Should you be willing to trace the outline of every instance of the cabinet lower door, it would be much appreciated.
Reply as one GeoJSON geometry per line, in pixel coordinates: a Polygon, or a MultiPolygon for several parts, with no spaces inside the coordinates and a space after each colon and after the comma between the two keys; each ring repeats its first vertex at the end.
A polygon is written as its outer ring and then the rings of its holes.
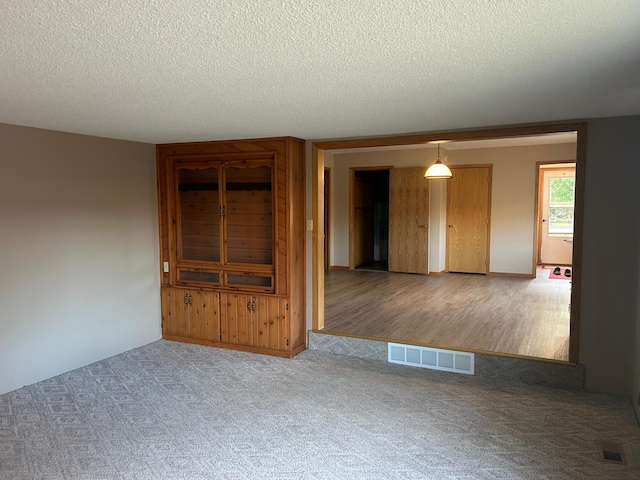
{"type": "Polygon", "coordinates": [[[255,306],[251,295],[222,293],[220,297],[220,340],[224,343],[253,346],[254,344],[254,330],[252,310],[255,306]]]}
{"type": "Polygon", "coordinates": [[[219,334],[219,323],[217,294],[213,292],[167,287],[163,287],[161,291],[162,325],[162,332],[164,337],[175,337],[185,339],[191,339],[208,343],[216,341],[219,334]]]}
{"type": "Polygon", "coordinates": [[[267,350],[289,351],[288,315],[286,299],[268,296],[257,296],[238,294],[230,294],[222,293],[220,304],[221,340],[224,343],[256,347],[267,350]]]}
{"type": "Polygon", "coordinates": [[[163,336],[179,337],[188,338],[190,333],[189,322],[189,317],[188,290],[184,289],[166,287],[162,287],[161,292],[162,328],[162,332],[163,336]]]}
{"type": "Polygon", "coordinates": [[[217,294],[213,292],[203,291],[196,291],[190,290],[189,309],[190,338],[212,342],[217,340],[219,336],[218,316],[218,303],[217,294]]]}
{"type": "Polygon", "coordinates": [[[289,350],[288,340],[289,336],[288,327],[289,324],[288,319],[287,303],[286,299],[263,296],[254,296],[255,307],[254,318],[256,330],[256,342],[255,346],[272,350],[286,351],[289,350]]]}

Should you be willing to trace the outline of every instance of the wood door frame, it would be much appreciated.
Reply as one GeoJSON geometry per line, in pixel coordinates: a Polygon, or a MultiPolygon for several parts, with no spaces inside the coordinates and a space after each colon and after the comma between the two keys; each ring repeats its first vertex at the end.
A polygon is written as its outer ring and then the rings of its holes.
{"type": "MultiPolygon", "coordinates": [[[[535,273],[537,269],[537,265],[541,265],[541,253],[542,233],[541,229],[542,209],[542,201],[543,185],[541,171],[545,165],[569,164],[573,165],[574,173],[577,172],[577,164],[575,160],[561,160],[559,161],[548,161],[536,162],[536,193],[534,219],[534,239],[533,272],[535,273]]],[[[567,170],[567,167],[552,167],[544,170],[567,170]]],[[[575,235],[575,221],[574,223],[574,237],[575,235]]]]}
{"type": "Polygon", "coordinates": [[[395,166],[367,166],[363,167],[350,167],[349,172],[349,270],[355,270],[355,237],[354,232],[355,210],[355,172],[360,171],[378,171],[391,170],[395,166]]]}
{"type": "Polygon", "coordinates": [[[406,135],[349,139],[339,139],[311,142],[312,164],[312,213],[314,229],[312,235],[312,327],[315,332],[324,328],[324,311],[323,226],[319,220],[323,214],[323,188],[324,156],[325,150],[350,149],[368,147],[387,147],[422,144],[445,139],[458,141],[509,138],[567,132],[576,132],[576,198],[574,224],[574,243],[571,300],[570,327],[569,363],[577,364],[579,356],[579,328],[582,261],[582,241],[586,160],[587,123],[552,123],[540,125],[480,129],[406,135]]]}
{"type": "MultiPolygon", "coordinates": [[[[462,164],[456,165],[450,164],[449,167],[453,174],[456,169],[471,168],[489,168],[489,173],[488,186],[489,192],[487,202],[487,235],[486,258],[486,268],[485,275],[490,275],[490,266],[491,224],[492,176],[493,164],[462,164]]],[[[445,231],[446,235],[445,243],[446,247],[445,254],[445,270],[449,272],[449,227],[448,229],[450,213],[450,188],[451,190],[450,182],[447,182],[446,218],[446,223],[447,227],[445,231]]]]}

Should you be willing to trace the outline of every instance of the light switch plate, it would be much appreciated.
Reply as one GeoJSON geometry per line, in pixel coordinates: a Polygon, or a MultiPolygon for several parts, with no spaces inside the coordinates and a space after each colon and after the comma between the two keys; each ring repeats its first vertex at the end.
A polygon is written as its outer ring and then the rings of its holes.
{"type": "Polygon", "coordinates": [[[312,231],[313,229],[313,220],[307,220],[307,229],[308,231],[312,231]]]}
{"type": "Polygon", "coordinates": [[[163,262],[163,272],[168,273],[169,271],[169,262],[163,262]]]}

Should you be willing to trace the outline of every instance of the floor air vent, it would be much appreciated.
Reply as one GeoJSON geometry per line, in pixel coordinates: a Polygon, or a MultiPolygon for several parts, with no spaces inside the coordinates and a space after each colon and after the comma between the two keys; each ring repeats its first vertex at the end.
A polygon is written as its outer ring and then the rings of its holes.
{"type": "Polygon", "coordinates": [[[391,343],[388,343],[388,362],[406,365],[446,371],[474,375],[474,354],[472,353],[431,348],[391,343]]]}
{"type": "Polygon", "coordinates": [[[622,448],[620,444],[613,442],[601,440],[599,443],[600,450],[602,459],[609,462],[617,463],[622,464],[626,464],[622,451],[622,448]]]}

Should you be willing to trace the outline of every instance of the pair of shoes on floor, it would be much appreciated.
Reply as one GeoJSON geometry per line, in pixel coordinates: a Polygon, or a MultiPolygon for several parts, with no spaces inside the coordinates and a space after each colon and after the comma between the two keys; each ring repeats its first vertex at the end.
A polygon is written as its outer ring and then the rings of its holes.
{"type": "MultiPolygon", "coordinates": [[[[553,274],[556,275],[560,275],[561,273],[561,268],[559,267],[555,267],[553,271],[553,274]]],[[[571,277],[571,269],[567,268],[564,271],[564,276],[569,277],[571,277]]]]}

